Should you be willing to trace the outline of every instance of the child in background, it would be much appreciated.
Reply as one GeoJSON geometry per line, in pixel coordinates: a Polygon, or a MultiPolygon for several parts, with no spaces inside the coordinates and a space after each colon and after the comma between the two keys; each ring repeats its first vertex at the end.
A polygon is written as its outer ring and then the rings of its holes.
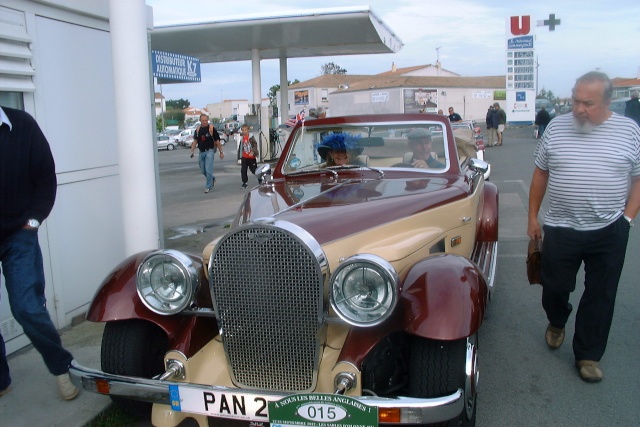
{"type": "Polygon", "coordinates": [[[248,177],[247,170],[249,168],[254,175],[257,168],[257,161],[258,151],[257,142],[254,136],[249,134],[249,126],[245,124],[241,126],[240,133],[241,168],[241,175],[242,183],[241,188],[247,188],[248,177]]]}

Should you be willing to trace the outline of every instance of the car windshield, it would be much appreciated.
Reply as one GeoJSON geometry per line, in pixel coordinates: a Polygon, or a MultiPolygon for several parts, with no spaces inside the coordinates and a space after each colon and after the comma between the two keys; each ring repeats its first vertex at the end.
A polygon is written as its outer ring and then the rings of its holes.
{"type": "Polygon", "coordinates": [[[298,127],[293,137],[293,142],[287,155],[283,172],[288,174],[334,166],[352,165],[375,168],[410,168],[419,167],[437,173],[446,172],[450,166],[450,156],[448,146],[443,135],[443,126],[441,122],[425,123],[426,122],[414,123],[405,122],[393,124],[365,124],[361,123],[333,125],[298,127]],[[347,162],[333,162],[332,155],[342,153],[349,153],[347,162]],[[416,167],[418,157],[426,161],[416,167]]]}
{"type": "Polygon", "coordinates": [[[547,110],[553,107],[553,103],[550,100],[546,99],[537,99],[535,102],[535,106],[536,110],[540,110],[541,106],[543,106],[544,105],[547,110]]]}

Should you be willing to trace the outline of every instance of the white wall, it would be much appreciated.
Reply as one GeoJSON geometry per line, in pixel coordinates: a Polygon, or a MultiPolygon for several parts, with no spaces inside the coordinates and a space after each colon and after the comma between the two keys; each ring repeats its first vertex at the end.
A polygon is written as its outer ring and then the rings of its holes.
{"type": "MultiPolygon", "coordinates": [[[[35,117],[50,143],[55,161],[58,184],[56,203],[51,214],[40,229],[39,234],[44,259],[47,305],[57,328],[68,326],[74,317],[85,313],[94,294],[104,277],[125,257],[118,152],[115,128],[115,110],[110,37],[107,18],[108,4],[106,0],[92,0],[83,2],[57,1],[46,2],[3,0],[3,5],[24,16],[26,29],[31,41],[34,93],[25,93],[25,110],[35,117]],[[66,8],[81,2],[82,13],[76,13],[66,8]]],[[[16,335],[15,328],[6,336],[8,352],[12,352],[29,343],[24,336],[16,335]]],[[[4,294],[0,310],[0,326],[4,331],[14,326],[4,294]]]]}
{"type": "MultiPolygon", "coordinates": [[[[403,88],[377,88],[367,91],[358,91],[336,92],[329,94],[331,109],[331,116],[336,116],[360,114],[375,114],[404,113],[403,88]],[[373,102],[373,95],[379,95],[384,92],[386,96],[375,96],[375,100],[386,99],[381,102],[373,102]]],[[[447,108],[451,107],[466,120],[473,120],[484,123],[488,106],[494,102],[492,98],[485,98],[479,97],[501,89],[447,88],[438,88],[438,108],[443,110],[444,114],[448,114],[447,108]]],[[[498,101],[504,107],[506,101],[498,101]]]]}

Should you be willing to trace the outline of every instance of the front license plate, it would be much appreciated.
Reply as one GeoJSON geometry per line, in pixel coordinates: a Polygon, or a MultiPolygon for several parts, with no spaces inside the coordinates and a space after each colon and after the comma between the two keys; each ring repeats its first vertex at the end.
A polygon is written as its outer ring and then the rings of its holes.
{"type": "Polygon", "coordinates": [[[235,394],[232,392],[225,392],[171,385],[170,387],[171,405],[173,410],[184,412],[203,414],[208,416],[253,421],[268,422],[268,402],[280,400],[282,396],[263,396],[240,394],[235,394]]]}
{"type": "Polygon", "coordinates": [[[378,427],[378,411],[377,407],[368,406],[353,398],[341,395],[321,394],[303,394],[289,396],[278,401],[269,403],[269,419],[271,427],[324,427],[328,426],[335,427],[378,427]]]}

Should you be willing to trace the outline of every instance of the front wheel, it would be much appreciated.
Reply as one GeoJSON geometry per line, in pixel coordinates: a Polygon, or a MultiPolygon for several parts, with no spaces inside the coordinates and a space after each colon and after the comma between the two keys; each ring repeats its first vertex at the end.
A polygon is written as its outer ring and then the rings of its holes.
{"type": "Polygon", "coordinates": [[[422,398],[440,397],[454,393],[457,389],[462,389],[464,393],[464,410],[462,414],[453,420],[437,424],[439,426],[460,426],[471,427],[475,426],[476,415],[477,381],[477,339],[475,335],[467,339],[452,341],[437,341],[417,337],[412,340],[411,347],[410,376],[409,390],[410,396],[422,398]]]}
{"type": "Polygon", "coordinates": [[[167,149],[169,151],[173,150],[174,149],[174,145],[172,144],[168,144],[167,149]]]}
{"type": "MultiPolygon", "coordinates": [[[[133,319],[127,320],[108,322],[105,327],[103,334],[101,352],[101,366],[103,371],[111,374],[151,378],[164,372],[164,356],[168,349],[168,339],[164,331],[157,326],[144,320],[133,319]]],[[[150,417],[152,403],[131,400],[115,396],[111,396],[112,401],[126,412],[139,417],[150,417]]]]}

